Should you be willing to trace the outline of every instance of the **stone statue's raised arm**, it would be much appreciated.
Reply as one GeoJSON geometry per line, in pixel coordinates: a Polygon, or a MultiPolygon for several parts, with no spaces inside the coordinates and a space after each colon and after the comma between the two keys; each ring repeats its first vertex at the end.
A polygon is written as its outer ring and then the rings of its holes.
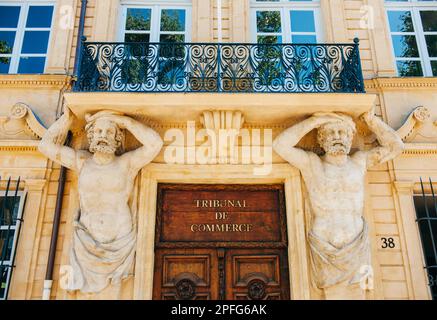
{"type": "Polygon", "coordinates": [[[163,145],[163,141],[157,132],[149,127],[129,117],[120,115],[110,115],[102,117],[108,119],[118,125],[121,129],[125,129],[132,133],[132,134],[142,145],[142,146],[130,152],[123,154],[122,157],[128,159],[133,173],[134,175],[143,167],[152,161],[159,153],[163,145]]]}
{"type": "Polygon", "coordinates": [[[63,145],[72,122],[72,117],[71,112],[67,107],[63,115],[47,130],[42,139],[39,145],[39,151],[52,160],[62,165],[63,166],[73,170],[77,170],[76,157],[76,151],[69,147],[63,146],[63,145]]]}
{"type": "Polygon", "coordinates": [[[365,151],[367,155],[367,159],[366,163],[368,168],[378,165],[392,159],[401,154],[404,148],[404,144],[401,139],[395,131],[389,126],[377,117],[374,114],[374,109],[362,115],[362,119],[366,122],[369,127],[375,134],[380,146],[374,148],[368,151],[365,151]]]}
{"type": "Polygon", "coordinates": [[[295,147],[300,140],[307,134],[314,129],[318,128],[324,124],[332,122],[338,122],[343,119],[341,116],[334,113],[317,113],[309,118],[287,129],[277,136],[273,143],[274,150],[285,160],[302,171],[309,167],[309,152],[303,150],[295,147]]]}

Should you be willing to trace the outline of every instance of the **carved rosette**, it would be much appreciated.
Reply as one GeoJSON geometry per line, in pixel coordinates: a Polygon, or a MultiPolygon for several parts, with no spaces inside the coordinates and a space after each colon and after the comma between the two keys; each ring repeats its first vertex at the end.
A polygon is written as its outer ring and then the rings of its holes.
{"type": "Polygon", "coordinates": [[[25,117],[27,115],[28,111],[28,106],[23,103],[17,103],[11,108],[10,113],[10,118],[13,119],[21,119],[25,117]]]}
{"type": "Polygon", "coordinates": [[[195,295],[195,288],[196,286],[194,282],[189,279],[182,279],[177,282],[175,286],[176,288],[176,295],[178,299],[185,300],[192,300],[195,295]]]}
{"type": "Polygon", "coordinates": [[[253,279],[248,285],[248,295],[250,299],[255,300],[261,300],[265,298],[266,294],[266,283],[263,281],[259,279],[253,279]]]}

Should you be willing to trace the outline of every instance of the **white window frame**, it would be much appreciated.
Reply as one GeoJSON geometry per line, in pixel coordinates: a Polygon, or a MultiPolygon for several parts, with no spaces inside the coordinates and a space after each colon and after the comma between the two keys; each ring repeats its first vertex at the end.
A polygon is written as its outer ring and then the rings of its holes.
{"type": "Polygon", "coordinates": [[[433,77],[431,61],[437,61],[437,57],[429,57],[428,51],[426,43],[425,35],[437,35],[437,32],[424,32],[422,22],[420,15],[420,11],[437,11],[437,1],[433,3],[429,1],[410,0],[410,1],[401,2],[393,1],[385,1],[387,27],[390,33],[390,39],[392,47],[392,52],[395,62],[395,68],[398,75],[397,61],[420,61],[424,78],[425,77],[433,77]],[[393,42],[391,38],[392,35],[415,35],[419,53],[419,58],[397,58],[395,52],[393,42]],[[414,32],[391,32],[388,16],[388,11],[410,11],[413,23],[414,32]]]}
{"type": "Polygon", "coordinates": [[[150,34],[149,42],[159,42],[160,34],[181,34],[185,36],[185,43],[191,42],[192,10],[192,0],[174,0],[170,1],[158,0],[150,1],[121,1],[120,5],[119,26],[119,33],[117,36],[120,42],[124,42],[124,39],[126,31],[126,24],[127,10],[128,8],[141,9],[151,9],[151,20],[150,31],[128,31],[128,33],[146,33],[150,34]],[[163,9],[181,9],[185,10],[185,31],[161,31],[160,29],[161,13],[163,9]]]}
{"type": "Polygon", "coordinates": [[[11,0],[4,2],[0,2],[0,6],[21,6],[17,28],[1,28],[0,31],[12,31],[16,32],[12,54],[0,54],[0,57],[10,57],[11,59],[8,74],[17,74],[21,57],[43,57],[45,58],[43,74],[46,70],[49,51],[52,35],[53,24],[56,13],[57,4],[53,1],[41,0],[30,0],[12,1],[11,0]],[[49,31],[49,36],[46,54],[21,54],[25,32],[27,31],[49,31]],[[52,20],[49,28],[26,28],[26,24],[28,16],[29,8],[31,6],[52,6],[53,8],[52,20]]]}
{"type": "Polygon", "coordinates": [[[251,0],[250,4],[251,36],[251,40],[253,43],[257,43],[257,37],[266,35],[271,36],[282,36],[282,43],[292,43],[292,35],[316,35],[316,43],[320,43],[324,41],[323,25],[320,5],[320,1],[296,2],[286,0],[282,0],[275,2],[258,2],[254,0],[251,0]],[[257,27],[257,11],[280,11],[281,19],[281,33],[266,33],[258,32],[257,27]],[[297,32],[291,30],[290,11],[314,11],[315,32],[297,32]]]}
{"type": "MultiPolygon", "coordinates": [[[[9,266],[8,271],[7,280],[6,278],[5,297],[0,296],[0,300],[6,300],[10,284],[13,266],[12,264],[15,257],[19,233],[23,215],[25,201],[27,193],[26,191],[18,191],[16,196],[20,199],[19,202],[17,217],[16,224],[12,226],[6,226],[0,225],[0,231],[10,230],[14,230],[14,235],[13,242],[10,259],[6,261],[3,261],[3,266],[9,266]]],[[[7,197],[14,197],[15,191],[9,189],[7,197]]],[[[5,197],[6,193],[5,191],[0,191],[0,198],[5,197]]]]}

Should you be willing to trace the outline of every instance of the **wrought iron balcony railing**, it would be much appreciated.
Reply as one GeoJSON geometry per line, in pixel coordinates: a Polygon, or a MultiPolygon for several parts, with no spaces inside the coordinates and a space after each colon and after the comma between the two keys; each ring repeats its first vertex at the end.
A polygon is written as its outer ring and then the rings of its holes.
{"type": "Polygon", "coordinates": [[[206,43],[109,43],[83,42],[79,73],[73,90],[84,92],[104,91],[109,92],[257,92],[280,93],[335,92],[360,93],[364,92],[364,86],[357,38],[353,44],[248,44],[224,43],[220,44],[206,43]]]}

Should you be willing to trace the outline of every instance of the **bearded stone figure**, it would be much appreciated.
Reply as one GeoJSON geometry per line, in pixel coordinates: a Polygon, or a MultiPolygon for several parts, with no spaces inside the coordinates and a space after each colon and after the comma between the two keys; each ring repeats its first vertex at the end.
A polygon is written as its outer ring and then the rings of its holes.
{"type": "Polygon", "coordinates": [[[281,157],[300,170],[308,191],[312,220],[308,236],[311,258],[311,263],[314,283],[318,288],[322,289],[326,299],[365,299],[365,285],[370,275],[369,270],[371,265],[367,223],[364,218],[364,197],[366,169],[377,165],[394,158],[401,153],[404,147],[403,143],[395,131],[374,115],[373,109],[361,116],[371,130],[375,133],[380,145],[368,151],[358,151],[349,156],[356,128],[354,121],[347,115],[335,113],[318,113],[282,132],[275,140],[273,145],[274,149],[281,157]],[[317,139],[325,154],[320,157],[314,153],[295,147],[298,142],[313,129],[317,129],[317,139]]]}
{"type": "Polygon", "coordinates": [[[62,144],[72,123],[71,111],[67,109],[61,118],[50,127],[40,142],[39,150],[49,158],[78,173],[78,187],[80,211],[74,223],[74,231],[70,258],[71,272],[67,291],[78,291],[82,293],[97,294],[111,285],[115,291],[120,289],[121,282],[132,272],[136,243],[136,231],[129,202],[133,192],[134,181],[139,170],[154,159],[161,149],[163,143],[158,133],[133,119],[116,112],[108,111],[100,111],[93,115],[86,115],[87,123],[85,127],[89,144],[89,150],[75,150],[62,144]],[[143,146],[123,154],[124,129],[130,131],[143,146]]]}

